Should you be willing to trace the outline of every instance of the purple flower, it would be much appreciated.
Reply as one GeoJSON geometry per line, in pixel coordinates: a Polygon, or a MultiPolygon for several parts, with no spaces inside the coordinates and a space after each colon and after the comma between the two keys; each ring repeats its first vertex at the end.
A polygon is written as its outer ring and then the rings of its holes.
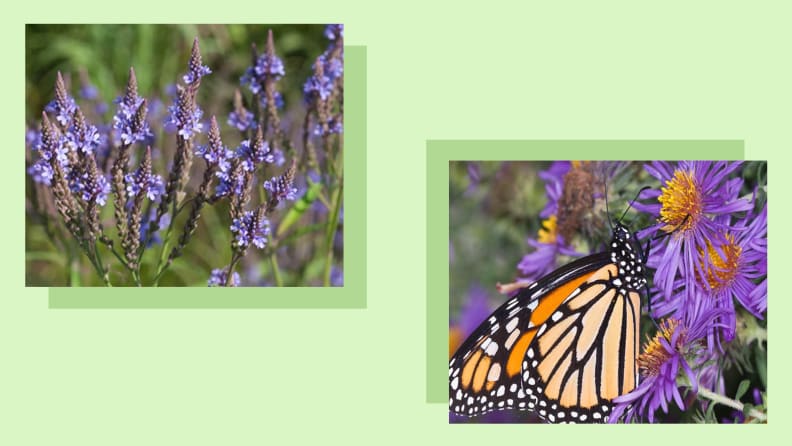
{"type": "Polygon", "coordinates": [[[79,91],[80,97],[85,100],[90,101],[95,100],[99,98],[99,93],[96,87],[89,83],[84,83],[81,87],[79,91]]]}
{"type": "Polygon", "coordinates": [[[767,308],[767,290],[766,286],[767,264],[767,207],[755,214],[749,214],[743,219],[730,226],[725,232],[718,232],[706,241],[706,249],[698,252],[696,258],[698,268],[693,272],[696,283],[695,287],[688,286],[688,278],[678,277],[673,281],[672,292],[668,296],[661,290],[654,289],[651,297],[654,315],[671,315],[678,318],[712,309],[718,309],[723,312],[718,321],[720,328],[712,327],[707,333],[707,343],[710,349],[718,347],[723,341],[730,342],[734,337],[736,329],[736,316],[734,302],[736,301],[755,316],[761,319],[767,308]]]}
{"type": "Polygon", "coordinates": [[[243,132],[249,129],[254,128],[256,124],[255,122],[253,113],[243,108],[240,113],[233,111],[229,114],[228,124],[234,127],[243,132]]]}
{"type": "Polygon", "coordinates": [[[57,73],[55,88],[55,99],[48,104],[45,108],[46,111],[50,113],[54,113],[58,122],[64,127],[68,127],[71,122],[72,118],[77,107],[76,103],[73,97],[67,92],[63,78],[60,72],[57,73]]]}
{"type": "Polygon", "coordinates": [[[170,131],[176,130],[178,134],[184,139],[188,139],[199,133],[203,132],[203,124],[201,120],[203,112],[200,108],[195,105],[194,99],[188,90],[179,86],[177,96],[175,103],[168,108],[169,114],[165,122],[166,129],[170,131]]]}
{"type": "Polygon", "coordinates": [[[74,152],[79,151],[85,154],[93,154],[95,150],[101,143],[101,135],[96,126],[85,123],[82,129],[74,125],[71,126],[65,137],[64,145],[68,146],[69,150],[74,152]]]}
{"type": "Polygon", "coordinates": [[[544,219],[536,237],[527,239],[526,243],[536,249],[523,257],[517,267],[521,274],[523,281],[532,282],[548,274],[558,267],[558,256],[565,256],[577,257],[583,255],[575,250],[558,231],[558,202],[561,198],[563,193],[564,178],[572,167],[572,163],[568,161],[558,161],[551,163],[548,169],[540,172],[537,175],[545,181],[545,188],[548,200],[540,215],[544,219]]]}
{"type": "Polygon", "coordinates": [[[240,79],[240,83],[248,87],[252,93],[257,94],[264,92],[265,84],[269,81],[279,81],[285,74],[285,70],[283,62],[275,53],[273,37],[271,30],[268,33],[267,46],[266,51],[256,57],[253,65],[247,68],[240,79]]]}
{"type": "Polygon", "coordinates": [[[34,182],[48,186],[50,186],[54,173],[49,160],[42,158],[40,158],[30,166],[27,171],[31,176],[34,182]]]}
{"type": "Polygon", "coordinates": [[[146,141],[154,136],[145,118],[147,106],[144,99],[138,96],[136,76],[133,69],[130,67],[129,78],[125,95],[114,100],[118,105],[117,111],[113,118],[113,128],[118,132],[118,136],[123,145],[130,145],[139,141],[146,141]]]}
{"type": "Polygon", "coordinates": [[[202,64],[202,59],[201,57],[198,38],[196,37],[194,40],[191,53],[191,57],[188,64],[188,72],[183,77],[184,82],[188,85],[199,82],[202,77],[212,73],[211,69],[207,66],[202,64]]]}
{"type": "Polygon", "coordinates": [[[196,150],[195,154],[203,158],[208,165],[223,165],[226,171],[230,168],[230,160],[234,155],[222,142],[218,125],[215,117],[212,117],[208,136],[209,144],[199,146],[196,150]]]}
{"type": "Polygon", "coordinates": [[[255,171],[257,165],[264,163],[271,164],[275,162],[275,157],[267,142],[261,138],[261,131],[258,136],[254,138],[252,142],[249,140],[243,140],[240,144],[236,151],[236,156],[240,159],[242,166],[245,171],[251,172],[255,171]]]}
{"type": "Polygon", "coordinates": [[[330,40],[336,40],[343,37],[344,24],[330,24],[326,26],[324,33],[325,37],[330,40]]]}
{"type": "Polygon", "coordinates": [[[234,241],[236,245],[242,248],[247,248],[251,243],[262,250],[266,245],[267,241],[267,236],[270,232],[270,228],[269,221],[263,217],[263,213],[251,211],[245,211],[241,217],[234,219],[230,228],[234,236],[234,241]]]}
{"type": "MultiPolygon", "coordinates": [[[[276,109],[282,109],[285,104],[282,94],[278,91],[273,91],[273,99],[276,109]]],[[[262,95],[260,99],[261,108],[266,111],[269,107],[269,101],[267,95],[262,95]]]]}
{"type": "MultiPolygon", "coordinates": [[[[308,78],[303,87],[303,91],[306,99],[309,103],[315,100],[317,96],[323,100],[327,100],[333,91],[333,82],[329,77],[325,75],[321,69],[317,69],[314,74],[308,78]]],[[[317,62],[316,66],[320,66],[321,62],[317,62]]]]}
{"type": "MultiPolygon", "coordinates": [[[[226,286],[226,281],[228,277],[228,268],[222,269],[213,269],[209,278],[208,283],[208,287],[219,286],[226,286]]],[[[231,273],[231,282],[229,286],[235,287],[239,286],[240,282],[240,275],[236,272],[231,273]]]]}
{"type": "Polygon", "coordinates": [[[158,199],[164,192],[164,184],[162,178],[158,175],[152,174],[150,168],[145,170],[142,166],[133,173],[127,174],[125,178],[127,193],[131,199],[143,191],[149,199],[153,201],[158,199]]]}
{"type": "Polygon", "coordinates": [[[698,390],[698,380],[686,358],[705,356],[712,353],[704,350],[700,341],[711,327],[718,324],[716,320],[720,312],[716,309],[696,314],[688,314],[684,320],[674,319],[663,320],[660,325],[660,331],[647,344],[637,361],[643,378],[640,383],[632,392],[613,399],[615,405],[607,422],[614,423],[624,417],[625,422],[640,418],[647,417],[649,422],[653,422],[656,411],[661,408],[667,414],[672,399],[681,410],[686,409],[679,387],[689,388],[695,394],[698,390]]]}
{"type": "Polygon", "coordinates": [[[219,180],[215,193],[216,197],[233,196],[241,196],[244,191],[245,180],[243,169],[234,169],[231,161],[234,157],[233,152],[227,150],[226,156],[220,159],[219,166],[220,170],[216,174],[219,180]]]}
{"type": "Polygon", "coordinates": [[[696,277],[704,277],[708,266],[699,264],[699,253],[707,251],[710,241],[729,228],[724,219],[733,213],[750,210],[751,205],[748,201],[737,196],[742,185],[742,178],[728,179],[729,174],[740,168],[741,162],[682,161],[675,167],[666,162],[653,162],[645,166],[647,172],[659,179],[664,185],[663,189],[646,192],[643,197],[657,198],[657,203],[648,204],[634,203],[636,209],[651,214],[661,222],[640,232],[637,237],[641,238],[658,230],[674,234],[659,239],[651,248],[647,265],[657,269],[654,278],[654,285],[669,296],[674,289],[674,281],[678,274],[686,279],[686,287],[691,288],[696,285],[696,277]]]}
{"type": "Polygon", "coordinates": [[[343,133],[343,125],[339,118],[333,117],[328,121],[327,126],[326,132],[321,124],[316,124],[314,131],[314,135],[320,136],[334,134],[339,134],[343,133]]]}
{"type": "Polygon", "coordinates": [[[107,197],[110,192],[110,183],[104,176],[100,175],[93,176],[87,172],[81,175],[72,182],[70,180],[70,187],[72,191],[79,192],[83,200],[87,202],[95,202],[102,206],[106,204],[107,197]]]}
{"type": "Polygon", "coordinates": [[[334,265],[331,269],[331,273],[330,280],[331,286],[335,286],[337,287],[344,286],[344,276],[343,269],[334,265]]]}
{"type": "Polygon", "coordinates": [[[280,176],[274,177],[264,182],[263,187],[265,190],[269,191],[271,195],[271,199],[275,199],[279,202],[286,200],[296,200],[298,191],[293,185],[293,180],[289,180],[288,175],[282,175],[280,176]]]}
{"type": "Polygon", "coordinates": [[[548,201],[539,216],[546,219],[553,215],[557,215],[558,211],[558,203],[563,193],[564,178],[571,168],[573,164],[569,161],[554,161],[547,170],[541,171],[537,174],[541,179],[545,181],[545,189],[548,199],[548,201]]]}

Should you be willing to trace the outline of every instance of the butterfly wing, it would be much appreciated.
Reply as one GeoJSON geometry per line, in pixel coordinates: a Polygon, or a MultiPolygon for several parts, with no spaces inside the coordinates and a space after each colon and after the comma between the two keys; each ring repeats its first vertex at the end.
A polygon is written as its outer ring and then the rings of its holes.
{"type": "Polygon", "coordinates": [[[639,341],[640,295],[636,291],[617,286],[620,282],[618,265],[609,263],[586,277],[552,314],[549,319],[539,328],[534,340],[527,350],[522,372],[525,393],[531,398],[539,415],[551,422],[605,422],[612,407],[611,400],[634,389],[638,380],[636,363],[639,341]]]}
{"type": "Polygon", "coordinates": [[[603,253],[582,258],[555,271],[522,291],[506,302],[478,327],[452,357],[449,364],[449,407],[452,412],[469,416],[480,415],[494,410],[515,408],[524,410],[533,409],[539,400],[537,396],[527,392],[536,392],[525,385],[526,355],[538,336],[547,331],[546,323],[574,291],[594,273],[609,262],[608,254],[603,253]]]}

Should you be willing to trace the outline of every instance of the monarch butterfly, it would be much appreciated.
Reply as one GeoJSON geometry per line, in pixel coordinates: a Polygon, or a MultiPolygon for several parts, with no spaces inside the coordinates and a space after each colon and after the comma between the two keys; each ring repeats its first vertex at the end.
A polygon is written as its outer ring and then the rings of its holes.
{"type": "Polygon", "coordinates": [[[634,234],[623,225],[616,222],[608,251],[590,255],[567,264],[520,291],[507,301],[476,329],[451,358],[449,366],[449,410],[456,414],[474,416],[501,409],[531,410],[548,422],[606,422],[612,407],[612,399],[632,391],[638,383],[637,355],[639,346],[640,292],[646,286],[645,269],[646,256],[634,234]]]}

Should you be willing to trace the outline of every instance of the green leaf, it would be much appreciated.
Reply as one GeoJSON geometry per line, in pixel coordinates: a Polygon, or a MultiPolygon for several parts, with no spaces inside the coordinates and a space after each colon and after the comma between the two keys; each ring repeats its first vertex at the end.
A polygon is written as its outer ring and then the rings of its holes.
{"type": "Polygon", "coordinates": [[[735,395],[735,400],[740,400],[745,394],[749,388],[750,386],[750,380],[745,380],[741,381],[738,387],[738,389],[735,395]]]}
{"type": "Polygon", "coordinates": [[[754,349],[755,356],[756,370],[762,383],[763,388],[766,389],[767,387],[767,361],[766,350],[760,348],[754,349]]]}

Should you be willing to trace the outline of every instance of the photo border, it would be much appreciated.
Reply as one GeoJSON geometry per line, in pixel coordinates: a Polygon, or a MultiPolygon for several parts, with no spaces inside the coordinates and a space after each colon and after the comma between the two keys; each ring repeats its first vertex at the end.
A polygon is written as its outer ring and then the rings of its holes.
{"type": "Polygon", "coordinates": [[[581,160],[646,160],[654,158],[680,160],[743,160],[745,156],[744,140],[428,140],[426,144],[427,268],[426,331],[426,403],[444,403],[448,401],[447,389],[449,308],[449,189],[449,161],[528,161],[581,160]]]}

